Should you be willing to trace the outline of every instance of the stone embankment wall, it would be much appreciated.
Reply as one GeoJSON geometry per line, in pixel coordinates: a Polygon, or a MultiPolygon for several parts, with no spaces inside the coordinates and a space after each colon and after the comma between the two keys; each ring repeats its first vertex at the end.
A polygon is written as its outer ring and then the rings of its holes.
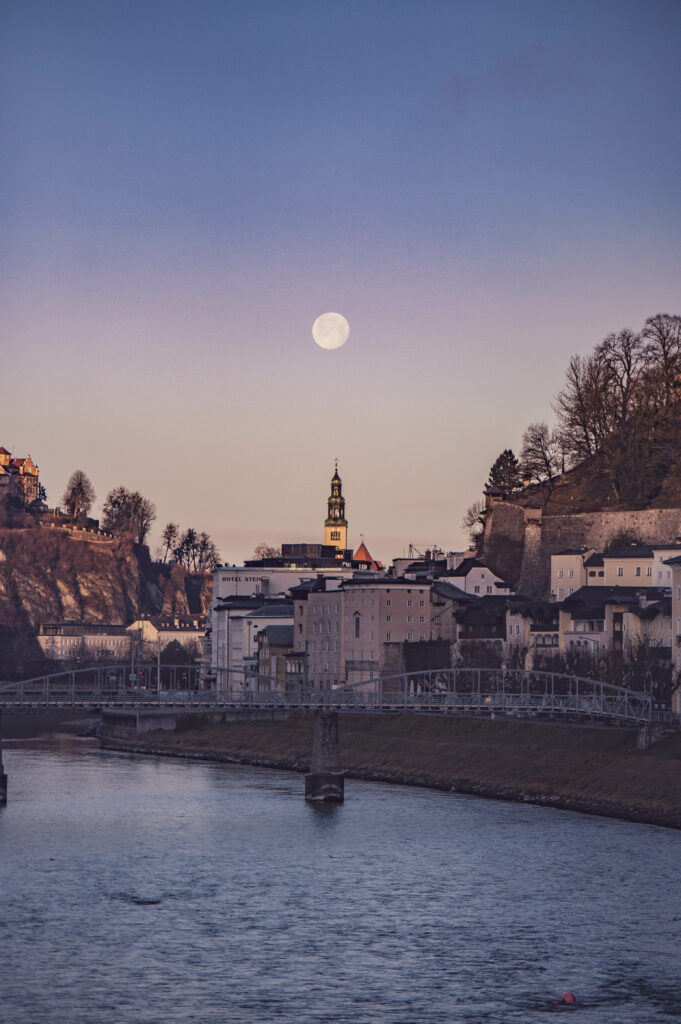
{"type": "Polygon", "coordinates": [[[484,534],[482,556],[502,577],[510,582],[519,592],[532,597],[546,599],[550,592],[550,556],[568,548],[593,548],[601,552],[615,538],[626,536],[648,544],[674,543],[681,534],[681,509],[651,509],[635,511],[613,511],[554,516],[544,516],[541,522],[525,522],[522,508],[510,503],[499,503],[488,513],[484,534]]]}

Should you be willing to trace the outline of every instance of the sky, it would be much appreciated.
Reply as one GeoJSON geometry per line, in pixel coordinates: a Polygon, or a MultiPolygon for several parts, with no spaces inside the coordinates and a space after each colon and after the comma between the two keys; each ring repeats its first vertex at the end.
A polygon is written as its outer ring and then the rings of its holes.
{"type": "Polygon", "coordinates": [[[96,514],[108,491],[119,485],[143,492],[158,508],[152,546],[167,521],[210,533],[226,563],[240,563],[258,543],[321,542],[334,458],[339,459],[353,548],[363,536],[373,556],[388,561],[409,547],[465,548],[462,514],[481,495],[491,464],[505,447],[517,452],[530,422],[554,420],[551,406],[572,353],[587,353],[611,330],[640,327],[652,313],[681,313],[681,5],[675,0],[465,0],[80,0],[4,0],[0,12],[0,322],[0,445],[37,461],[50,506],[58,504],[72,470],[84,469],[97,490],[96,514]],[[314,345],[311,323],[327,310],[343,314],[351,325],[348,344],[331,352],[314,345]]]}

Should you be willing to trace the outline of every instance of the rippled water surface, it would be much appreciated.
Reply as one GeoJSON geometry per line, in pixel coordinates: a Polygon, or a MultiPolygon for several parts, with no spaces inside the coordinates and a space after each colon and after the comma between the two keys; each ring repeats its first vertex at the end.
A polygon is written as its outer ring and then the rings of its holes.
{"type": "Polygon", "coordinates": [[[417,789],[348,781],[345,805],[333,808],[305,804],[302,776],[259,769],[125,756],[94,751],[87,741],[53,740],[6,745],[4,760],[10,783],[10,804],[0,812],[0,1021],[15,1024],[124,1024],[173,1024],[177,1022],[330,1024],[541,1021],[568,1014],[576,1021],[621,1024],[681,1019],[681,832],[417,789]],[[567,988],[575,992],[580,1004],[572,1011],[552,1011],[549,1001],[567,988]]]}

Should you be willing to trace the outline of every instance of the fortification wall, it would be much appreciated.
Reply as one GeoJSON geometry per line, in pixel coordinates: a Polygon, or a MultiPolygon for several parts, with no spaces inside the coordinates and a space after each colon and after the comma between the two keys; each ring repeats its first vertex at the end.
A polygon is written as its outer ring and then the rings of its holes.
{"type": "Polygon", "coordinates": [[[550,595],[550,556],[568,548],[593,548],[601,552],[612,541],[622,535],[648,544],[674,543],[681,534],[681,509],[652,509],[633,511],[612,511],[550,516],[545,516],[541,523],[525,523],[521,508],[506,503],[499,503],[488,513],[483,544],[483,558],[518,591],[529,596],[545,599],[550,595]]]}
{"type": "Polygon", "coordinates": [[[525,520],[522,508],[515,504],[499,502],[487,513],[483,538],[482,557],[486,564],[504,580],[515,586],[521,574],[522,560],[525,541],[525,520]]]}

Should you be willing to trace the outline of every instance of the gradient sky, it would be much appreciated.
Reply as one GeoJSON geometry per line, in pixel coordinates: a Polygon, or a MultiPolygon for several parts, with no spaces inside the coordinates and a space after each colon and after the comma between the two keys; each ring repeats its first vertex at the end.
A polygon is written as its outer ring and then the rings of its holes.
{"type": "Polygon", "coordinates": [[[0,13],[0,289],[2,365],[0,445],[38,461],[51,506],[59,502],[69,474],[78,467],[90,475],[100,500],[117,484],[140,490],[158,506],[157,534],[168,519],[211,533],[226,561],[239,562],[261,541],[320,541],[334,457],[339,457],[353,546],[363,533],[373,556],[388,560],[410,544],[462,547],[461,515],[480,494],[491,463],[505,446],[517,450],[529,422],[547,419],[571,353],[586,353],[611,330],[639,326],[654,312],[681,313],[681,3],[671,2],[372,0],[342,2],[171,0],[4,0],[0,13]],[[323,352],[311,340],[312,321],[330,309],[350,320],[351,339],[341,350],[323,352]]]}

